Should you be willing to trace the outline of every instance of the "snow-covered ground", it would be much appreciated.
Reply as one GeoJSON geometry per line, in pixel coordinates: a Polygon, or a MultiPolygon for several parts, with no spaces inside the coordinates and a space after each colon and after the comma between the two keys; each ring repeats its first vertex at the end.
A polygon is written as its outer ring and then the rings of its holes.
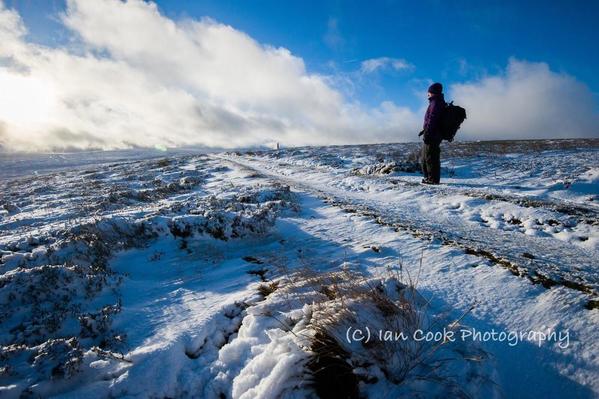
{"type": "Polygon", "coordinates": [[[181,153],[165,158],[117,160],[70,169],[45,168],[46,174],[24,175],[23,167],[0,180],[0,397],[38,396],[95,397],[304,398],[330,395],[330,390],[346,397],[438,397],[599,397],[599,295],[599,141],[567,141],[455,143],[445,147],[441,186],[423,186],[414,170],[417,144],[299,148],[285,150],[202,155],[181,153]],[[442,332],[445,328],[455,336],[415,341],[415,332],[442,332]],[[403,332],[409,339],[383,340],[384,332],[403,332]],[[359,337],[373,333],[368,343],[359,337]]]}
{"type": "Polygon", "coordinates": [[[13,153],[0,149],[0,164],[2,168],[0,179],[4,179],[27,175],[36,175],[63,170],[67,171],[87,165],[96,166],[111,163],[146,159],[199,154],[218,151],[214,149],[209,149],[201,147],[190,147],[188,148],[143,148],[124,150],[105,151],[101,150],[93,151],[82,151],[58,153],[13,153]]]}

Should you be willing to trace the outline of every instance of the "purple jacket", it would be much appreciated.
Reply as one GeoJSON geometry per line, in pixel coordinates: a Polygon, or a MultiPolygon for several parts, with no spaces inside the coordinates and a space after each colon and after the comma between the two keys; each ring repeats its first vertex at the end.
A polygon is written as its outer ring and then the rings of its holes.
{"type": "Polygon", "coordinates": [[[424,135],[423,139],[425,143],[430,144],[436,143],[438,144],[442,142],[441,125],[441,119],[445,106],[444,94],[435,94],[429,98],[429,105],[425,114],[423,127],[424,135]]]}

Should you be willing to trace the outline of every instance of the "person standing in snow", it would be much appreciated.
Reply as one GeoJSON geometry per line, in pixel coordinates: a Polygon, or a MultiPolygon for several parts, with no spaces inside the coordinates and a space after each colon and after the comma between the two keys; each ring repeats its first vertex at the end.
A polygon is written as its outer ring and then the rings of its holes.
{"type": "Polygon", "coordinates": [[[443,87],[441,83],[433,83],[428,89],[428,96],[429,104],[424,117],[424,122],[423,129],[418,136],[423,136],[423,142],[421,160],[422,171],[424,177],[421,183],[430,184],[439,184],[440,180],[440,145],[442,140],[441,125],[442,116],[445,106],[445,102],[443,92],[443,87]]]}

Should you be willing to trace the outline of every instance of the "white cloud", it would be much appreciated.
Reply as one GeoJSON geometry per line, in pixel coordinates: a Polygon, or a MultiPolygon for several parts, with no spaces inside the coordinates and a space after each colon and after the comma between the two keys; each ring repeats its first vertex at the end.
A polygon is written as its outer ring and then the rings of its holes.
{"type": "Polygon", "coordinates": [[[450,92],[457,103],[467,108],[468,117],[460,134],[461,138],[474,139],[505,139],[590,137],[599,135],[599,119],[592,94],[587,86],[568,75],[551,71],[546,63],[532,63],[511,58],[505,72],[496,76],[488,76],[478,81],[462,84],[455,84],[451,86],[450,92]]]}
{"type": "Polygon", "coordinates": [[[364,60],[361,64],[361,71],[364,73],[371,73],[381,69],[391,68],[395,70],[401,70],[412,69],[415,67],[404,59],[385,57],[380,57],[364,60]]]}
{"type": "Polygon", "coordinates": [[[307,72],[303,60],[285,49],[262,45],[244,33],[209,19],[174,21],[160,14],[155,4],[138,0],[122,1],[68,0],[63,22],[73,33],[73,42],[62,48],[50,48],[26,42],[24,24],[14,11],[0,7],[0,76],[3,88],[0,92],[0,145],[16,149],[41,150],[70,147],[81,148],[120,148],[130,146],[169,146],[198,144],[227,147],[260,144],[272,139],[294,145],[407,140],[417,129],[411,118],[402,123],[388,106],[368,110],[349,100],[329,84],[330,79],[307,72]],[[389,119],[396,122],[392,130],[383,126],[389,119]]]}

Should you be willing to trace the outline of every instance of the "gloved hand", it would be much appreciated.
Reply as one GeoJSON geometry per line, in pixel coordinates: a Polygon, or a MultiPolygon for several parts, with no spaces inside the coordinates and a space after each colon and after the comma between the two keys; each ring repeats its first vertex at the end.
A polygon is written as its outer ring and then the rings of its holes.
{"type": "Polygon", "coordinates": [[[418,135],[419,137],[423,135],[425,132],[425,130],[421,130],[423,131],[420,131],[418,135]]]}

